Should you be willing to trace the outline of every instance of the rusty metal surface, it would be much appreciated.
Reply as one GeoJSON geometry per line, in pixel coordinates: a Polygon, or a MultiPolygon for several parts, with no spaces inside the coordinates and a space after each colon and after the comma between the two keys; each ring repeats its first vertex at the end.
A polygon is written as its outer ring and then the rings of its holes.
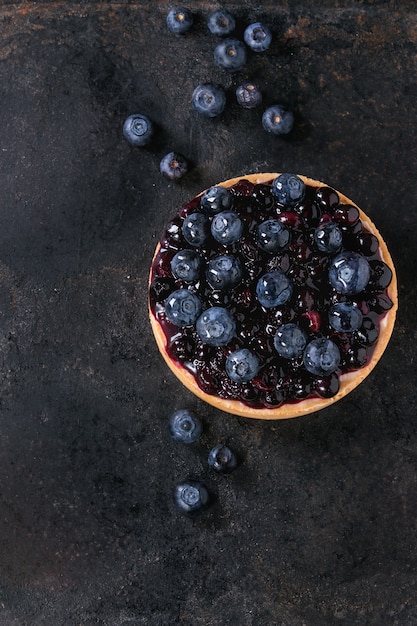
{"type": "Polygon", "coordinates": [[[220,625],[416,624],[417,541],[417,474],[415,345],[416,339],[416,107],[417,13],[413,2],[304,2],[226,4],[243,24],[262,18],[274,31],[274,42],[268,53],[253,56],[239,75],[225,75],[212,62],[213,41],[203,22],[213,3],[192,3],[198,18],[194,31],[183,38],[170,35],[164,26],[168,3],[2,3],[0,10],[0,357],[0,624],[6,626],[220,625]],[[248,171],[295,171],[330,183],[358,203],[380,227],[397,265],[400,293],[399,319],[391,342],[375,372],[346,399],[317,415],[278,423],[263,423],[221,414],[190,396],[164,366],[151,336],[146,309],[147,274],[155,242],[177,206],[210,184],[248,171]],[[283,98],[296,110],[297,129],[290,141],[271,137],[261,129],[260,112],[239,110],[232,91],[243,78],[258,79],[267,104],[283,98]],[[173,484],[188,475],[204,476],[217,498],[211,510],[196,522],[178,516],[170,502],[173,484]],[[203,415],[207,427],[200,444],[186,448],[172,442],[166,426],[169,411],[187,405],[203,415]],[[190,96],[196,83],[212,79],[226,86],[230,97],[226,112],[217,120],[204,120],[190,109],[190,96]],[[120,133],[124,117],[137,110],[150,115],[159,127],[154,142],[144,150],[130,148],[120,133]],[[211,445],[226,439],[244,461],[232,476],[220,479],[206,471],[206,454],[211,445]],[[159,159],[172,148],[184,152],[194,169],[176,186],[159,175],[159,159]]]}

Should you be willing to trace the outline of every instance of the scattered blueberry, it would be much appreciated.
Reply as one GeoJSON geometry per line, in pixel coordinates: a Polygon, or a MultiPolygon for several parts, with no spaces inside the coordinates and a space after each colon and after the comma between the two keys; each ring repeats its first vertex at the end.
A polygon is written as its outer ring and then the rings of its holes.
{"type": "Polygon", "coordinates": [[[265,131],[277,135],[286,135],[292,131],[294,124],[294,116],[292,112],[287,109],[284,105],[277,104],[269,107],[264,111],[262,118],[262,124],[265,131]]]}
{"type": "Polygon", "coordinates": [[[329,311],[329,323],[335,331],[343,333],[347,332],[348,333],[357,330],[362,326],[363,316],[356,303],[346,302],[339,302],[332,306],[329,311]]]}
{"type": "Polygon", "coordinates": [[[182,232],[187,242],[192,246],[199,247],[204,243],[208,235],[210,226],[208,217],[200,213],[192,213],[185,218],[182,227],[182,232]]]}
{"type": "Polygon", "coordinates": [[[261,52],[267,50],[270,46],[272,39],[272,34],[269,28],[260,22],[255,23],[251,24],[245,29],[244,34],[244,41],[253,51],[257,52],[261,52]]]}
{"type": "Polygon", "coordinates": [[[201,210],[208,215],[214,215],[224,210],[227,210],[231,208],[233,203],[233,196],[229,189],[221,186],[212,186],[201,196],[200,203],[201,210]]]}
{"type": "Polygon", "coordinates": [[[194,250],[185,249],[177,252],[171,260],[171,266],[172,272],[175,277],[188,283],[193,282],[198,280],[200,273],[202,262],[200,255],[194,250]]]}
{"type": "Polygon", "coordinates": [[[219,443],[210,450],[208,457],[208,464],[210,468],[221,474],[229,474],[237,467],[238,461],[237,457],[233,451],[229,447],[222,443],[219,443]]]}
{"type": "Polygon", "coordinates": [[[307,344],[307,337],[304,331],[294,323],[288,323],[278,327],[274,339],[274,346],[280,356],[287,359],[294,359],[299,357],[302,355],[307,344]]]}
{"type": "Polygon", "coordinates": [[[280,204],[287,206],[294,206],[303,200],[305,193],[305,183],[297,175],[289,173],[283,173],[274,180],[272,186],[272,192],[280,204]]]}
{"type": "Polygon", "coordinates": [[[236,325],[232,315],[228,310],[222,307],[212,307],[205,310],[198,319],[196,325],[196,330],[199,337],[203,343],[216,347],[225,345],[229,343],[235,334],[236,330],[236,325]]]}
{"type": "Polygon", "coordinates": [[[186,289],[178,289],[168,296],[165,302],[165,312],[168,319],[174,325],[181,327],[185,327],[194,324],[201,313],[202,307],[200,299],[192,292],[186,289]]]}
{"type": "Polygon", "coordinates": [[[259,361],[255,354],[245,348],[243,348],[233,352],[227,357],[225,366],[227,375],[234,381],[240,383],[247,382],[256,376],[259,370],[259,361]]]}
{"type": "Polygon", "coordinates": [[[238,104],[244,108],[251,109],[256,107],[261,104],[262,100],[262,94],[259,88],[254,84],[250,82],[245,82],[237,87],[236,92],[236,96],[238,104]]]}
{"type": "Polygon", "coordinates": [[[258,226],[256,236],[256,242],[259,248],[266,252],[273,254],[284,249],[290,241],[290,233],[285,225],[275,219],[271,219],[263,222],[258,226]]]}
{"type": "Polygon", "coordinates": [[[263,275],[258,281],[256,289],[256,293],[259,303],[266,308],[270,308],[282,305],[289,301],[293,292],[292,284],[288,277],[280,270],[274,270],[263,275]]]}
{"type": "Polygon", "coordinates": [[[171,434],[174,440],[183,443],[193,443],[200,437],[203,431],[203,425],[201,420],[192,412],[186,409],[181,409],[174,412],[170,417],[169,422],[171,434]]]}
{"type": "Polygon", "coordinates": [[[209,504],[210,498],[209,493],[204,484],[196,480],[188,480],[176,485],[174,492],[174,502],[178,510],[183,514],[191,517],[200,514],[205,511],[209,504]]]}
{"type": "Polygon", "coordinates": [[[123,126],[123,134],[126,140],[131,144],[135,146],[140,147],[147,145],[150,141],[154,132],[153,124],[149,118],[141,114],[133,114],[126,119],[123,126]]]}
{"type": "Polygon", "coordinates": [[[231,72],[239,71],[245,65],[247,58],[247,54],[245,46],[239,39],[228,38],[217,45],[214,52],[214,59],[217,65],[218,65],[222,68],[231,72]]]}
{"type": "Polygon", "coordinates": [[[207,280],[211,287],[216,290],[225,291],[234,288],[240,283],[243,274],[241,265],[238,259],[229,255],[221,255],[210,260],[208,264],[207,273],[207,280]]]}
{"type": "Polygon", "coordinates": [[[209,30],[213,35],[222,37],[226,36],[230,34],[234,31],[235,27],[235,20],[233,16],[230,12],[225,9],[219,9],[211,13],[207,21],[207,25],[209,30]]]}
{"type": "Polygon", "coordinates": [[[186,8],[182,7],[175,7],[171,9],[167,15],[166,22],[168,29],[172,32],[176,34],[183,34],[189,31],[193,25],[193,16],[190,10],[186,8]]]}
{"type": "Polygon", "coordinates": [[[340,363],[340,353],[336,344],[331,340],[324,337],[323,338],[313,339],[307,346],[304,352],[304,358],[303,356],[304,365],[308,372],[318,376],[327,376],[333,373],[338,367],[340,363]]]}
{"type": "Polygon", "coordinates": [[[332,254],[336,253],[342,245],[342,232],[338,226],[335,223],[329,222],[318,227],[314,232],[314,242],[318,250],[325,253],[332,254]]]}
{"type": "Polygon", "coordinates": [[[243,232],[243,223],[239,216],[234,211],[222,211],[213,217],[211,224],[211,232],[215,240],[225,245],[233,243],[239,240],[243,232]]]}
{"type": "Polygon", "coordinates": [[[192,97],[192,103],[197,112],[208,117],[216,117],[222,113],[226,105],[226,94],[222,86],[214,83],[202,83],[195,88],[192,97]]]}
{"type": "Polygon", "coordinates": [[[345,295],[352,295],[357,294],[364,290],[369,281],[370,275],[370,267],[368,262],[365,257],[358,253],[350,251],[344,251],[337,255],[332,261],[329,270],[329,280],[332,287],[339,293],[345,295]]]}
{"type": "Polygon", "coordinates": [[[188,165],[187,161],[184,156],[175,152],[171,152],[164,156],[160,163],[160,172],[167,178],[171,180],[176,180],[181,178],[187,173],[188,169],[188,165]]]}

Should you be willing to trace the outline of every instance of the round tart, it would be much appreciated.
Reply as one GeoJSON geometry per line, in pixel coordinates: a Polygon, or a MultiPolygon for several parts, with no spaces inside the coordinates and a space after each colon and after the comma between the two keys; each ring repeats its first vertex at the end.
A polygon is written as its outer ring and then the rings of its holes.
{"type": "Polygon", "coordinates": [[[397,283],[394,265],[386,245],[374,224],[360,208],[344,195],[323,183],[300,175],[265,173],[227,180],[208,189],[183,206],[168,225],[156,248],[151,267],[149,283],[149,311],[152,328],[159,349],[168,366],[184,385],[198,397],[223,411],[250,418],[271,419],[291,418],[321,410],[343,397],[360,384],[373,369],[385,350],[393,329],[397,307],[397,283]]]}

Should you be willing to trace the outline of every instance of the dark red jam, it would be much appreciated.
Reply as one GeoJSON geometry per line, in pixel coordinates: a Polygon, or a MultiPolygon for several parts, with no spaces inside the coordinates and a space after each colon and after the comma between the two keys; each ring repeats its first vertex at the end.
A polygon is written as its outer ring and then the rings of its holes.
{"type": "Polygon", "coordinates": [[[340,374],[361,368],[369,362],[378,339],[381,320],[393,304],[387,292],[392,276],[390,268],[382,261],[377,238],[366,229],[355,206],[342,203],[336,191],[328,187],[306,186],[305,198],[294,206],[281,206],[272,193],[272,181],[266,184],[253,184],[244,178],[230,188],[233,198],[231,210],[237,214],[243,223],[243,233],[235,243],[221,245],[210,233],[202,246],[192,246],[185,240],[182,230],[183,221],[191,214],[201,212],[200,199],[196,198],[182,207],[167,227],[160,241],[160,248],[152,264],[149,297],[151,311],[160,325],[166,338],[166,352],[173,361],[193,374],[202,392],[222,398],[240,401],[253,408],[276,408],[285,403],[299,402],[309,397],[330,398],[338,393],[340,374]],[[203,311],[214,306],[223,307],[231,313],[236,325],[235,335],[227,344],[217,348],[202,342],[194,324],[184,327],[175,326],[166,318],[165,301],[177,289],[186,289],[196,294],[201,302],[203,311]],[[344,295],[335,290],[329,282],[329,265],[335,255],[320,252],[315,244],[314,231],[323,224],[336,224],[342,233],[342,242],[338,251],[353,251],[365,257],[370,266],[370,278],[364,290],[354,295],[344,295]],[[279,326],[295,322],[310,340],[323,337],[333,340],[340,353],[340,362],[336,370],[327,375],[309,374],[301,357],[290,359],[281,357],[274,346],[274,337],[279,326]],[[267,308],[261,305],[256,296],[256,286],[260,277],[273,270],[280,270],[292,281],[291,299],[283,305],[267,308]],[[216,290],[207,281],[206,268],[210,260],[220,255],[230,255],[238,259],[243,269],[243,276],[238,285],[230,289],[216,290]],[[257,244],[256,235],[258,224],[271,219],[279,221],[289,229],[290,239],[284,249],[274,254],[264,251],[257,244]],[[258,358],[259,370],[251,380],[244,382],[233,381],[226,372],[225,365],[228,355],[241,348],[248,348],[258,358]],[[333,304],[346,302],[355,303],[363,315],[361,327],[351,332],[338,332],[329,324],[329,309],[333,304]],[[201,259],[198,279],[186,283],[173,275],[170,263],[177,252],[184,249],[197,251],[201,259]]]}

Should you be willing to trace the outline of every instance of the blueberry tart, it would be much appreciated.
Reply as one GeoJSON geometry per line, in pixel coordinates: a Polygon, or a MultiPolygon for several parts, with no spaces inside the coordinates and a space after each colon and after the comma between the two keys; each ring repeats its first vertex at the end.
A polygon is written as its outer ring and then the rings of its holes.
{"type": "Polygon", "coordinates": [[[168,366],[185,386],[200,398],[223,411],[250,418],[277,419],[296,417],[323,409],[343,397],[359,385],[373,369],[384,352],[393,330],[398,302],[396,272],[387,246],[373,223],[359,207],[343,194],[324,183],[293,173],[249,174],[214,185],[180,208],[163,233],[152,260],[149,283],[149,311],[152,328],[159,349],[168,366]]]}

